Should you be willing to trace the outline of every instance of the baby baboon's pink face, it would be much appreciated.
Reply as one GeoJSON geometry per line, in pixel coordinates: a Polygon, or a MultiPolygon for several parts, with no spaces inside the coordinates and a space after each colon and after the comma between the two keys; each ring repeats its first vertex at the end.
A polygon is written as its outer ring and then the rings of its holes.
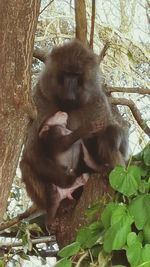
{"type": "Polygon", "coordinates": [[[64,112],[59,111],[52,116],[52,117],[47,120],[46,124],[51,125],[49,126],[54,125],[65,125],[66,127],[67,123],[68,115],[66,112],[64,112]]]}
{"type": "Polygon", "coordinates": [[[51,117],[46,120],[39,134],[40,137],[43,133],[44,132],[48,131],[51,126],[57,126],[61,128],[61,131],[62,135],[66,135],[70,133],[71,132],[70,130],[66,128],[68,116],[69,115],[65,112],[58,111],[57,113],[56,113],[51,117]]]}

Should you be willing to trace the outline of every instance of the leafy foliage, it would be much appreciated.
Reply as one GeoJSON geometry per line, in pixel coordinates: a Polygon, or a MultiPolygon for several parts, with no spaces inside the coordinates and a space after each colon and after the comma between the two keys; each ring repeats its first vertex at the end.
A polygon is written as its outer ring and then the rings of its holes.
{"type": "MultiPolygon", "coordinates": [[[[113,267],[125,267],[121,261],[119,265],[113,265],[114,260],[113,257],[116,251],[125,251],[127,262],[132,267],[150,267],[150,196],[149,192],[150,186],[150,144],[142,152],[134,157],[132,164],[125,169],[123,166],[118,166],[110,173],[109,180],[112,187],[117,191],[118,201],[107,203],[99,219],[81,228],[77,234],[76,241],[70,245],[62,249],[59,253],[59,255],[62,259],[58,262],[56,266],[64,267],[67,266],[100,266],[104,267],[108,266],[108,262],[111,262],[113,267]]],[[[100,203],[96,202],[85,214],[91,217],[97,213],[100,214],[100,203]]]]}
{"type": "Polygon", "coordinates": [[[111,186],[117,191],[123,194],[128,197],[129,197],[138,193],[137,192],[139,185],[141,181],[141,176],[140,169],[136,166],[131,166],[127,169],[123,169],[125,168],[121,166],[118,166],[112,171],[109,178],[111,186]]]}
{"type": "Polygon", "coordinates": [[[66,258],[64,258],[57,262],[58,263],[54,266],[58,267],[63,267],[61,266],[66,267],[71,267],[72,265],[71,260],[66,258]]]}
{"type": "Polygon", "coordinates": [[[8,263],[13,264],[9,266],[20,266],[18,259],[19,258],[30,261],[30,256],[29,258],[30,252],[34,251],[35,255],[38,255],[38,252],[36,248],[33,244],[32,241],[31,237],[32,235],[32,238],[34,233],[37,237],[42,232],[41,228],[35,223],[31,224],[29,224],[29,222],[22,221],[19,225],[15,226],[12,227],[12,232],[16,230],[17,227],[17,234],[13,244],[13,240],[12,242],[12,247],[8,247],[8,251],[7,255],[2,249],[1,253],[0,258],[0,267],[7,266],[8,266],[8,263]],[[13,246],[15,243],[16,242],[20,243],[19,249],[17,249],[14,253],[14,248],[13,246]]]}
{"type": "Polygon", "coordinates": [[[80,244],[79,242],[75,242],[69,245],[69,246],[62,249],[58,254],[58,256],[63,257],[69,257],[76,254],[77,253],[78,253],[81,247],[80,248],[80,244]]]}

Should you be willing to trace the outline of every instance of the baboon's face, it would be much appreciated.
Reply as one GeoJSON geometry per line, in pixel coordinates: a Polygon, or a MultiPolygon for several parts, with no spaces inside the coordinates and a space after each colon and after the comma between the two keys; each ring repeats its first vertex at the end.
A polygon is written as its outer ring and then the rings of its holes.
{"type": "Polygon", "coordinates": [[[74,108],[78,107],[89,101],[94,95],[98,93],[100,86],[99,71],[95,55],[90,51],[83,47],[81,43],[74,41],[75,42],[68,43],[61,47],[55,48],[51,53],[47,61],[45,69],[43,73],[42,80],[43,88],[43,92],[48,98],[52,94],[60,107],[60,108],[65,106],[65,109],[74,108]]]}

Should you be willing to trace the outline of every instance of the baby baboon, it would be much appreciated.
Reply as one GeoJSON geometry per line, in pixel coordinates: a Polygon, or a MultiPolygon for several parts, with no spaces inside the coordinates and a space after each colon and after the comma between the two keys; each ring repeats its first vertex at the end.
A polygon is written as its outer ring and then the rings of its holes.
{"type": "Polygon", "coordinates": [[[93,170],[98,171],[99,169],[95,162],[93,160],[88,153],[81,139],[74,143],[69,149],[64,152],[59,152],[59,141],[62,135],[68,135],[72,132],[66,128],[68,116],[66,112],[58,112],[45,121],[41,126],[39,130],[39,143],[41,147],[41,161],[48,158],[63,168],[66,175],[70,173],[74,173],[77,177],[74,183],[68,188],[63,188],[59,187],[54,184],[49,184],[49,188],[50,196],[48,207],[49,212],[48,213],[48,219],[47,221],[49,225],[55,217],[58,208],[60,203],[64,198],[73,199],[72,194],[76,189],[82,186],[87,182],[88,176],[87,174],[83,174],[83,160],[85,160],[85,164],[93,170]]]}
{"type": "Polygon", "coordinates": [[[58,112],[44,122],[41,126],[39,132],[39,142],[42,149],[41,150],[41,158],[43,161],[43,157],[48,158],[52,160],[57,164],[63,168],[67,175],[68,174],[74,172],[76,176],[81,175],[83,172],[82,160],[85,161],[86,166],[87,166],[96,171],[100,170],[99,169],[99,168],[90,156],[91,155],[85,155],[89,153],[88,152],[81,139],[80,139],[76,142],[67,150],[63,152],[62,153],[59,149],[59,142],[63,134],[64,135],[69,135],[72,131],[66,128],[67,124],[68,117],[67,113],[63,112],[58,112]]]}

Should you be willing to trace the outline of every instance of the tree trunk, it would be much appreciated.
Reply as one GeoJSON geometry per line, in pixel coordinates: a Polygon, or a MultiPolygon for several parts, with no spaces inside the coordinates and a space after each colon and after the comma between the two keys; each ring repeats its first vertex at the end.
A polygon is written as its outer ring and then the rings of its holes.
{"type": "Polygon", "coordinates": [[[4,0],[6,1],[0,0],[1,21],[0,24],[0,50],[1,52],[0,61],[0,126],[1,124],[0,137],[1,144],[0,151],[0,219],[3,215],[7,205],[7,201],[13,179],[15,175],[16,168],[25,134],[28,121],[30,116],[29,111],[31,107],[31,101],[29,98],[29,91],[31,83],[31,76],[30,78],[31,71],[32,55],[34,39],[34,35],[36,27],[40,4],[40,0],[4,0]]]}

